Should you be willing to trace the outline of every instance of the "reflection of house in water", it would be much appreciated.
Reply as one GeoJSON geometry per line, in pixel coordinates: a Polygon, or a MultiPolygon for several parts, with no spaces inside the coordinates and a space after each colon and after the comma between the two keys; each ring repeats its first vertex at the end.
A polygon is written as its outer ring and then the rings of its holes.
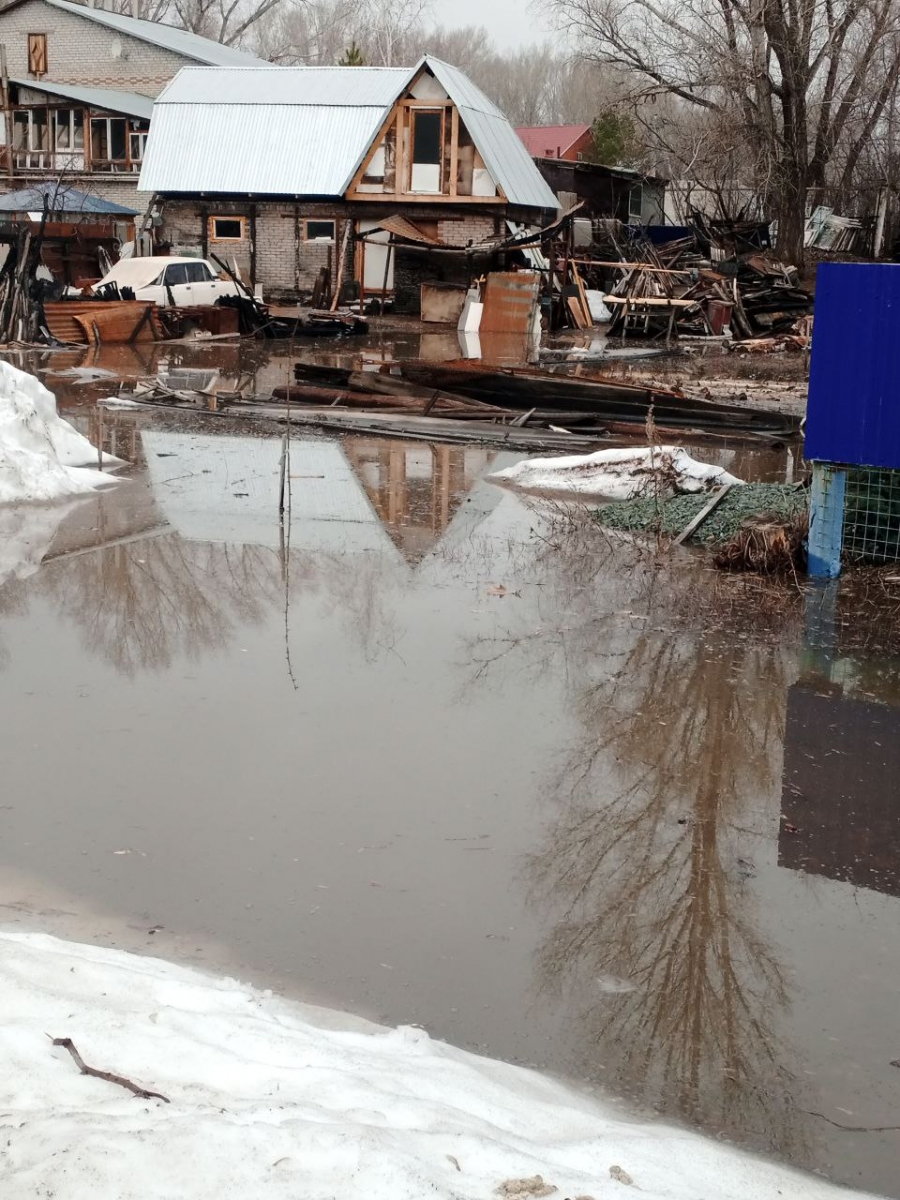
{"type": "Polygon", "coordinates": [[[781,824],[778,857],[781,866],[900,896],[900,812],[896,800],[897,779],[900,775],[900,709],[849,697],[824,683],[816,687],[801,683],[789,689],[786,722],[781,824]]]}
{"type": "MultiPolygon", "coordinates": [[[[380,551],[414,564],[420,561],[450,523],[471,488],[491,460],[491,452],[478,447],[433,446],[351,437],[341,442],[296,437],[290,441],[290,549],[347,552],[380,551]]],[[[148,430],[141,434],[152,488],[160,511],[180,535],[192,541],[223,542],[281,548],[281,529],[278,510],[282,439],[207,435],[148,430]]]]}
{"type": "Polygon", "coordinates": [[[448,526],[469,492],[493,458],[493,453],[481,447],[416,444],[383,440],[347,439],[344,449],[374,508],[391,538],[409,562],[416,563],[423,557],[448,526]]]}

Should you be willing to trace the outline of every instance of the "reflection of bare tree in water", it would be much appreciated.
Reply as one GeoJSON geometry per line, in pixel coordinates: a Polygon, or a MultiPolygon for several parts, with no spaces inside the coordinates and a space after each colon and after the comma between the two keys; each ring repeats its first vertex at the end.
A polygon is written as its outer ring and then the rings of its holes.
{"type": "Polygon", "coordinates": [[[166,668],[178,657],[194,658],[205,651],[223,647],[241,625],[256,623],[282,599],[281,568],[277,554],[266,548],[187,542],[172,534],[102,549],[48,567],[41,575],[42,587],[64,616],[80,625],[90,651],[100,654],[122,672],[130,675],[140,670],[166,668]]]}
{"type": "Polygon", "coordinates": [[[578,729],[549,787],[556,810],[546,846],[529,863],[535,901],[560,914],[539,953],[541,988],[570,991],[579,1010],[581,1071],[603,1064],[603,1080],[667,1113],[783,1151],[797,1152],[799,1136],[787,1098],[792,1079],[787,1052],[774,1035],[778,1010],[788,1001],[782,969],[755,926],[744,877],[753,865],[740,859],[737,837],[752,820],[755,803],[777,785],[789,657],[758,629],[774,621],[773,608],[793,608],[793,600],[773,592],[741,599],[746,587],[688,567],[686,575],[622,548],[588,556],[574,534],[569,548],[562,539],[538,564],[544,613],[541,633],[475,649],[480,671],[524,658],[564,670],[578,729]]]}
{"type": "Polygon", "coordinates": [[[347,556],[320,553],[309,560],[309,579],[327,595],[328,611],[337,611],[345,623],[349,635],[358,645],[366,662],[370,663],[387,653],[396,652],[396,646],[404,634],[396,610],[396,589],[407,577],[405,568],[393,562],[389,556],[377,551],[347,556]]]}

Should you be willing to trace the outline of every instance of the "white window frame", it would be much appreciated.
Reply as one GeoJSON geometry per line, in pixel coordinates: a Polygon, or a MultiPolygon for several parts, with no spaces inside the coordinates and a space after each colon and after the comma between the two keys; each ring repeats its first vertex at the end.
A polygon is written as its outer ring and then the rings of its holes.
{"type": "Polygon", "coordinates": [[[304,237],[305,241],[315,244],[334,244],[336,233],[336,223],[335,219],[329,218],[307,218],[304,222],[304,237]],[[309,232],[309,226],[312,224],[331,224],[331,235],[310,237],[309,232]]]}

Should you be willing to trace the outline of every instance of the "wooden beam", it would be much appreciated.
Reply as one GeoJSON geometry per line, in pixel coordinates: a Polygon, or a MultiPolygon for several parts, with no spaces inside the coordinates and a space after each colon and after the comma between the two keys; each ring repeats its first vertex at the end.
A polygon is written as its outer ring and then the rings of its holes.
{"type": "MultiPolygon", "coordinates": [[[[376,152],[383,144],[386,136],[394,122],[398,120],[398,111],[395,107],[383,124],[380,131],[376,136],[364,158],[362,163],[347,190],[348,196],[358,188],[376,152]]],[[[378,193],[368,193],[374,195],[378,193]]]]}
{"type": "Polygon", "coordinates": [[[435,193],[369,193],[347,194],[346,198],[362,204],[369,203],[414,205],[419,207],[434,204],[468,206],[474,205],[495,206],[503,206],[507,204],[505,197],[499,195],[493,196],[444,195],[435,193]]]}
{"type": "Polygon", "coordinates": [[[722,486],[716,491],[707,503],[683,529],[674,540],[674,545],[679,545],[686,541],[701,525],[726,496],[734,485],[729,483],[722,486]]]}
{"type": "Polygon", "coordinates": [[[453,197],[457,196],[458,154],[459,124],[459,115],[458,110],[454,104],[451,110],[451,130],[450,163],[449,195],[453,197]]]}

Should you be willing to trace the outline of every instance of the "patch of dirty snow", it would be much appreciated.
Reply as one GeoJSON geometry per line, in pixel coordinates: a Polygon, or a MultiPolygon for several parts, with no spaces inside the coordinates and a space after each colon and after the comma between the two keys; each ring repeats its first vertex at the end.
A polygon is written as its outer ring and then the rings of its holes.
{"type": "Polygon", "coordinates": [[[0,932],[0,1099],[4,1128],[0,1157],[4,1200],[56,1194],[70,1200],[144,1200],[252,1198],[271,1200],[404,1200],[426,1196],[442,1200],[485,1200],[493,1195],[604,1196],[627,1180],[648,1200],[747,1200],[823,1200],[856,1194],[681,1129],[627,1115],[537,1073],[454,1049],[416,1028],[383,1029],[310,1009],[237,983],[152,959],[34,934],[0,932]],[[104,1079],[82,1073],[70,1049],[53,1041],[66,1038],[88,1067],[115,1075],[104,1079]]]}
{"type": "Polygon", "coordinates": [[[728,484],[742,484],[741,480],[719,467],[697,461],[679,446],[662,446],[603,450],[588,455],[528,459],[488,476],[490,480],[515,486],[524,490],[563,494],[606,500],[627,500],[658,493],[665,497],[677,494],[706,491],[728,484]]]}
{"type": "MultiPolygon", "coordinates": [[[[117,481],[96,468],[99,453],[88,440],[57,414],[55,398],[38,379],[5,361],[0,361],[0,503],[14,503],[26,501],[50,501],[87,492],[113,484],[117,481]]],[[[122,461],[104,453],[102,462],[107,466],[122,466],[122,461]]]]}

